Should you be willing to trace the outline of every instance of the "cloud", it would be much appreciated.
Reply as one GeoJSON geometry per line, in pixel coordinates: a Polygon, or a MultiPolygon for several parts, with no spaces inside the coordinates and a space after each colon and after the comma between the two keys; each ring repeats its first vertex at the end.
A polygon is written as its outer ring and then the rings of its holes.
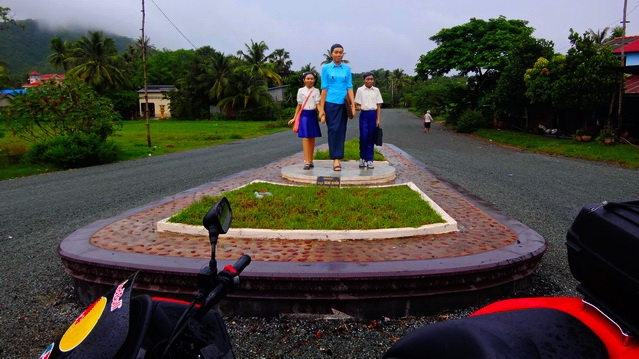
{"type": "MultiPolygon", "coordinates": [[[[472,18],[490,19],[503,15],[507,18],[527,20],[536,31],[533,36],[554,41],[557,50],[564,53],[569,48],[568,36],[570,27],[581,33],[591,28],[596,30],[619,25],[622,17],[622,3],[613,4],[599,0],[539,0],[533,1],[487,0],[483,1],[451,0],[436,2],[413,0],[392,1],[384,0],[350,0],[334,4],[279,0],[212,1],[208,0],[145,0],[146,16],[146,34],[157,48],[176,49],[209,46],[228,54],[234,54],[252,41],[264,41],[271,50],[283,48],[290,53],[294,70],[310,63],[318,69],[330,44],[338,42],[343,44],[355,73],[381,68],[390,70],[400,68],[411,75],[420,56],[437,46],[429,39],[441,29],[464,24],[472,18]]],[[[45,21],[51,25],[88,27],[135,38],[140,36],[141,20],[141,1],[113,0],[102,2],[89,2],[85,0],[5,0],[3,5],[12,9],[16,19],[32,18],[45,21]]],[[[630,16],[637,9],[639,0],[629,0],[628,9],[630,16]]],[[[628,34],[636,34],[638,24],[629,23],[628,34]]]]}

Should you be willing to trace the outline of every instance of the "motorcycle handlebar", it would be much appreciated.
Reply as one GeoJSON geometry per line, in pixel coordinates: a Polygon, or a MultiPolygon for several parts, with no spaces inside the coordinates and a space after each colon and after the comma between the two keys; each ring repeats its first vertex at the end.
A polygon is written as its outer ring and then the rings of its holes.
{"type": "Polygon", "coordinates": [[[230,272],[234,275],[238,275],[249,265],[251,261],[251,257],[248,255],[244,254],[232,265],[230,265],[224,268],[225,271],[229,271],[230,272]]]}

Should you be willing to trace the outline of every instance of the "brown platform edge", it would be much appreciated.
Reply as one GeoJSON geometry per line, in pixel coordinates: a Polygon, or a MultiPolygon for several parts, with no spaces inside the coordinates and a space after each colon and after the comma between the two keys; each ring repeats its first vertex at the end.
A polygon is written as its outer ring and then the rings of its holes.
{"type": "MultiPolygon", "coordinates": [[[[420,168],[456,191],[464,198],[518,235],[518,240],[511,245],[494,250],[466,256],[424,260],[369,262],[327,262],[323,263],[269,262],[253,261],[243,274],[241,287],[222,303],[222,310],[226,315],[270,316],[282,313],[331,313],[333,308],[357,317],[396,317],[431,313],[443,309],[478,304],[488,298],[506,294],[536,269],[547,247],[546,241],[536,232],[496,210],[489,204],[473,196],[429,170],[425,165],[394,146],[385,144],[420,168]]],[[[138,291],[160,296],[190,299],[196,288],[196,275],[200,269],[208,264],[208,260],[176,257],[164,257],[106,250],[92,246],[89,241],[92,235],[105,226],[135,214],[241,176],[256,169],[236,174],[125,212],[117,216],[95,222],[74,232],[62,241],[58,250],[66,271],[75,281],[77,295],[84,302],[89,303],[135,271],[142,271],[135,284],[138,291]]],[[[221,268],[232,262],[219,260],[217,265],[221,268]]]]}

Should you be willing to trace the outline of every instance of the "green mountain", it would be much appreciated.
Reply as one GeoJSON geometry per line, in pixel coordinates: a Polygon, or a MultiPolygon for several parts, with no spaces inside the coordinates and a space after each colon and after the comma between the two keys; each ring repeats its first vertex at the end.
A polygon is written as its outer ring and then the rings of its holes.
{"type": "MultiPolygon", "coordinates": [[[[50,49],[50,40],[56,36],[64,40],[75,41],[83,36],[87,36],[89,31],[96,31],[96,29],[65,28],[53,29],[47,26],[41,26],[36,20],[22,20],[17,23],[24,25],[24,29],[18,26],[8,26],[0,32],[0,63],[4,64],[9,75],[18,81],[25,83],[30,72],[36,71],[42,74],[51,73],[59,73],[61,70],[55,70],[48,62],[47,56],[52,53],[50,49]]],[[[113,39],[119,52],[123,53],[128,45],[134,43],[135,39],[112,34],[105,32],[105,36],[113,39]]]]}

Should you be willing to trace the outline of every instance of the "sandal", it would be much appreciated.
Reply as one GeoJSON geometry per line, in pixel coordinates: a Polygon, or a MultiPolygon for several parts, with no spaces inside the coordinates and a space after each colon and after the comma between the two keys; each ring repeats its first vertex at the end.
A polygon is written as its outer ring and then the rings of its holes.
{"type": "Polygon", "coordinates": [[[334,165],[333,167],[333,171],[341,171],[342,169],[341,165],[334,165]]]}
{"type": "Polygon", "coordinates": [[[314,164],[312,161],[310,164],[309,162],[309,167],[312,168],[314,168],[314,164]]]}
{"type": "Polygon", "coordinates": [[[303,168],[303,170],[309,170],[311,169],[311,165],[309,164],[305,164],[303,168]]]}

